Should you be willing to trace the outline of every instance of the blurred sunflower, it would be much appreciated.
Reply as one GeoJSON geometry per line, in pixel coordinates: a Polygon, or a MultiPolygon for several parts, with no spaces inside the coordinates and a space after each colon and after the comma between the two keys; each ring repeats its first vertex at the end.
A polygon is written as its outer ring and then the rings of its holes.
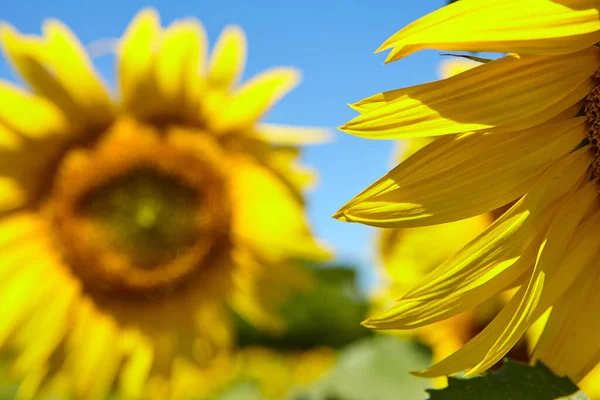
{"type": "Polygon", "coordinates": [[[206,63],[206,36],[200,23],[193,19],[178,21],[162,30],[157,13],[148,8],[137,15],[118,44],[119,99],[113,102],[78,39],[60,21],[46,21],[41,37],[23,35],[7,24],[0,26],[0,39],[8,59],[33,91],[29,92],[4,81],[0,82],[0,211],[0,276],[1,343],[16,354],[11,369],[24,378],[19,397],[32,397],[37,391],[62,392],[84,399],[104,398],[115,386],[124,398],[139,398],[149,391],[163,399],[178,396],[176,386],[185,387],[184,376],[197,383],[200,369],[218,370],[217,360],[231,343],[228,302],[242,316],[266,329],[281,330],[281,322],[274,313],[288,290],[309,287],[311,281],[292,266],[295,259],[323,259],[329,255],[312,237],[304,215],[302,192],[313,176],[296,164],[300,144],[321,140],[323,131],[257,123],[264,113],[299,81],[299,72],[290,68],[271,69],[236,87],[244,66],[246,48],[243,32],[237,27],[225,28],[206,63]]]}
{"type": "Polygon", "coordinates": [[[507,304],[485,329],[450,356],[418,374],[430,377],[452,374],[466,369],[469,376],[485,370],[502,358],[530,326],[551,307],[551,313],[533,353],[533,359],[541,359],[557,373],[579,381],[600,361],[600,326],[595,315],[600,304],[600,248],[598,186],[600,171],[600,91],[597,71],[600,66],[600,6],[596,0],[461,0],[423,17],[392,36],[379,50],[394,48],[386,60],[393,61],[418,50],[428,48],[451,50],[513,52],[444,80],[378,94],[353,105],[361,114],[341,128],[352,134],[376,139],[433,136],[442,136],[414,154],[343,207],[335,216],[343,220],[396,228],[435,225],[463,219],[494,210],[516,200],[515,204],[476,238],[424,278],[415,288],[403,296],[392,308],[366,321],[366,325],[378,329],[412,329],[440,321],[476,306],[504,290],[517,289],[507,304]]]}

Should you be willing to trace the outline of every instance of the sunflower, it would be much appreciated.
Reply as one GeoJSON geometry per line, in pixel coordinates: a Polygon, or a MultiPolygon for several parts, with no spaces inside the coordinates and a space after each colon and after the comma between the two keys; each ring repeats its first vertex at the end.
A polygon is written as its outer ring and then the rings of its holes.
{"type": "Polygon", "coordinates": [[[597,0],[460,0],[414,22],[388,39],[378,50],[392,49],[386,60],[391,62],[423,48],[511,53],[446,79],[374,95],[353,105],[361,114],[340,128],[349,133],[373,139],[439,136],[350,201],[334,216],[340,219],[383,227],[400,228],[435,225],[469,218],[516,202],[488,228],[423,279],[388,310],[364,322],[375,329],[413,329],[443,320],[479,305],[498,293],[514,288],[515,293],[496,317],[476,336],[456,352],[418,374],[429,378],[467,370],[467,376],[479,373],[494,365],[515,345],[526,329],[551,308],[549,317],[531,358],[541,360],[556,372],[579,382],[600,361],[600,323],[595,316],[600,305],[600,246],[598,189],[600,170],[600,68],[600,5],[597,0]]]}
{"type": "Polygon", "coordinates": [[[23,378],[19,396],[30,397],[41,390],[68,393],[76,398],[101,399],[115,387],[124,398],[140,398],[149,390],[162,399],[178,395],[174,385],[189,373],[190,381],[199,381],[197,372],[212,368],[232,342],[229,305],[245,318],[266,329],[281,330],[281,321],[273,314],[287,291],[308,287],[312,282],[293,267],[296,259],[326,259],[327,253],[313,238],[305,218],[302,191],[312,180],[312,172],[296,165],[300,144],[322,139],[322,130],[257,123],[275,102],[298,83],[298,71],[282,67],[265,71],[237,88],[246,53],[244,33],[237,27],[226,27],[206,62],[206,36],[200,23],[193,19],[177,21],[162,30],[156,11],[146,8],[134,18],[119,44],[117,57],[120,97],[112,100],[75,35],[59,21],[45,21],[41,37],[23,35],[7,24],[0,26],[0,39],[7,57],[31,90],[23,89],[5,81],[0,82],[0,216],[0,311],[0,344],[15,356],[10,369],[23,378]]]}

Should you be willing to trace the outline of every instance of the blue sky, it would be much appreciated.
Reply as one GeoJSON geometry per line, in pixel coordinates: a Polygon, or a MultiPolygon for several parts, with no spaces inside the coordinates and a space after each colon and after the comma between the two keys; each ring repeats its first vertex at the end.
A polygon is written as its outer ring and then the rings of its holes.
{"type": "MultiPolygon", "coordinates": [[[[68,24],[85,44],[97,39],[120,36],[133,15],[142,7],[149,5],[159,10],[164,25],[181,17],[194,16],[203,21],[212,44],[223,27],[229,24],[239,24],[245,31],[250,45],[245,79],[271,66],[286,65],[298,67],[303,71],[303,83],[275,107],[265,118],[269,122],[327,127],[333,129],[356,115],[346,104],[380,91],[430,81],[437,78],[437,67],[441,57],[434,51],[422,52],[388,65],[383,64],[384,54],[373,55],[373,51],[390,35],[413,20],[446,4],[443,0],[402,1],[384,0],[369,2],[362,0],[307,0],[303,1],[259,0],[178,1],[170,0],[147,2],[135,0],[53,0],[0,0],[0,18],[27,33],[39,33],[41,23],[45,18],[54,17],[68,24]]],[[[316,233],[335,248],[340,259],[360,264],[364,285],[374,280],[371,272],[373,230],[364,226],[339,222],[329,218],[340,206],[389,169],[393,142],[366,140],[338,132],[333,143],[306,148],[304,162],[318,168],[321,174],[320,185],[308,196],[310,216],[316,233]]],[[[114,73],[111,59],[105,57],[98,60],[99,68],[109,82],[113,81],[114,73]]],[[[13,79],[14,75],[5,62],[0,60],[0,77],[13,79]]]]}

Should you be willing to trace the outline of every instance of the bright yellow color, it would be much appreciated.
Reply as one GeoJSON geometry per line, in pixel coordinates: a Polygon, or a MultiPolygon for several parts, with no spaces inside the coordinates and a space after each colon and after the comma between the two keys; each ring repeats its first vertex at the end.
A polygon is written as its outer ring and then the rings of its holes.
{"type": "Polygon", "coordinates": [[[378,329],[413,329],[441,321],[482,304],[490,298],[511,288],[516,292],[487,327],[457,351],[419,374],[430,378],[467,370],[468,376],[482,372],[502,358],[532,324],[551,308],[550,316],[531,359],[541,359],[559,375],[567,375],[578,383],[600,362],[600,344],[596,341],[600,330],[595,314],[600,304],[598,268],[600,249],[598,187],[600,172],[600,95],[599,86],[600,49],[595,45],[600,39],[600,2],[589,0],[462,0],[425,16],[397,33],[381,47],[394,49],[389,57],[390,61],[424,48],[449,50],[492,51],[512,53],[447,79],[379,94],[353,104],[361,114],[341,128],[345,131],[372,139],[439,136],[352,200],[334,215],[338,218],[378,226],[401,228],[447,223],[486,213],[514,201],[513,206],[477,237],[425,277],[390,309],[367,320],[364,325],[378,329]]]}
{"type": "Polygon", "coordinates": [[[6,24],[0,25],[0,39],[7,57],[31,90],[0,81],[0,190],[2,194],[0,228],[0,311],[0,344],[16,355],[12,371],[23,378],[18,398],[31,398],[37,393],[70,395],[78,399],[103,399],[115,386],[124,399],[200,396],[216,387],[232,341],[228,303],[249,321],[270,329],[282,329],[275,310],[290,289],[310,287],[311,281],[293,267],[293,259],[323,259],[329,255],[313,238],[305,218],[302,193],[314,175],[296,164],[301,143],[321,141],[323,131],[258,123],[271,106],[298,83],[299,73],[291,68],[275,68],[237,87],[245,63],[246,45],[242,29],[226,27],[208,61],[206,36],[201,24],[193,19],[180,20],[163,29],[156,11],[146,8],[135,17],[120,41],[117,53],[119,97],[112,99],[76,36],[59,21],[45,21],[41,36],[25,36],[6,24]]]}
{"type": "MultiPolygon", "coordinates": [[[[415,228],[385,229],[378,230],[378,253],[383,281],[376,295],[375,304],[377,311],[390,307],[398,296],[407,292],[418,283],[421,279],[483,231],[493,220],[497,213],[494,212],[450,223],[415,228]]],[[[410,331],[395,331],[395,333],[414,335],[432,349],[434,362],[441,360],[457,350],[469,340],[481,327],[483,323],[491,318],[496,307],[494,303],[481,312],[470,310],[440,322],[410,331]]],[[[479,64],[469,60],[458,58],[447,58],[439,65],[439,72],[442,77],[449,77],[470,69],[479,64]]],[[[394,157],[394,163],[401,162],[431,142],[427,137],[398,141],[397,148],[398,155],[394,157]]],[[[435,379],[435,387],[443,387],[447,384],[445,378],[435,379]]]]}

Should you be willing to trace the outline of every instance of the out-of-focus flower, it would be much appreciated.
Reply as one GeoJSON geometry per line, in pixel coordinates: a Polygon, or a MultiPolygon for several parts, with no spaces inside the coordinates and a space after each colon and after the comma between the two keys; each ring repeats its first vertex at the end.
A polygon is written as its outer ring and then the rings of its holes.
{"type": "Polygon", "coordinates": [[[415,21],[385,42],[380,50],[393,48],[387,59],[391,62],[423,48],[512,53],[447,79],[375,95],[353,105],[362,114],[342,127],[343,131],[373,139],[442,136],[413,155],[343,207],[336,216],[340,219],[385,227],[409,227],[435,225],[463,219],[495,210],[515,200],[515,204],[475,239],[431,273],[393,307],[367,321],[366,325],[379,329],[411,329],[437,322],[479,305],[500,292],[516,287],[514,296],[486,328],[456,352],[419,374],[432,377],[468,370],[468,375],[480,373],[496,363],[516,344],[528,327],[551,308],[551,313],[532,357],[546,363],[557,375],[567,375],[578,383],[600,360],[599,327],[596,316],[600,301],[600,244],[598,199],[600,102],[598,83],[600,25],[599,6],[596,0],[502,0],[461,0],[415,21]]]}
{"type": "Polygon", "coordinates": [[[0,342],[16,353],[12,371],[24,377],[19,396],[28,397],[39,391],[63,392],[82,399],[101,399],[115,386],[123,398],[139,398],[150,392],[162,399],[178,396],[194,384],[212,386],[211,374],[219,374],[222,352],[232,343],[227,301],[241,316],[266,329],[282,328],[274,312],[290,289],[310,287],[310,279],[293,267],[293,259],[324,259],[329,254],[313,239],[304,215],[302,190],[312,180],[312,172],[297,167],[298,145],[323,138],[321,130],[256,123],[266,111],[298,82],[299,72],[290,68],[273,68],[236,87],[244,66],[246,49],[244,34],[238,27],[225,28],[206,62],[206,36],[200,23],[192,19],[177,21],[162,30],[157,13],[148,8],[137,15],[118,44],[119,99],[112,100],[80,43],[68,28],[53,19],[44,23],[42,37],[23,35],[7,24],[0,28],[1,41],[8,59],[32,90],[28,91],[4,81],[0,83],[0,247],[0,309],[3,315],[0,325],[0,342]]]}

